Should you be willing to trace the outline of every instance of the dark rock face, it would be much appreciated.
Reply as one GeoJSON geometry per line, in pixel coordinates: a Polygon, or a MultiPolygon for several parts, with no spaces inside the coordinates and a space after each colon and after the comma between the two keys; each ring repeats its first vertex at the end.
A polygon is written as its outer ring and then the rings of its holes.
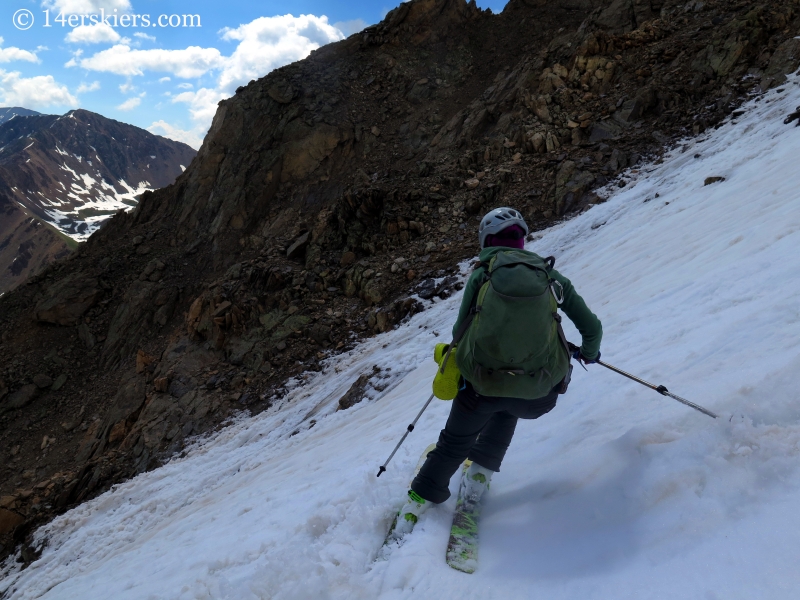
{"type": "Polygon", "coordinates": [[[63,279],[49,288],[46,292],[45,298],[36,305],[34,313],[36,319],[41,322],[66,326],[75,325],[83,314],[96,303],[102,292],[99,288],[97,279],[88,277],[82,273],[77,273],[63,279]]]}
{"type": "MultiPolygon", "coordinates": [[[[320,358],[352,348],[358,337],[385,331],[461,286],[455,265],[478,252],[476,229],[482,213],[502,203],[521,209],[533,231],[603,202],[594,189],[609,182],[624,186],[623,170],[662,153],[666,143],[713,126],[732,113],[744,95],[777,84],[786,69],[797,68],[792,36],[800,23],[790,0],[758,4],[718,0],[687,2],[632,0],[512,0],[500,16],[459,0],[414,0],[391,11],[383,22],[247,85],[221,104],[198,157],[170,187],[145,193],[133,213],[117,215],[66,261],[60,261],[0,300],[0,447],[11,450],[0,466],[0,489],[29,527],[180,451],[187,436],[205,433],[238,411],[260,411],[278,403],[288,378],[319,367],[320,358]],[[31,382],[41,374],[54,380],[48,389],[31,382]],[[36,513],[32,505],[54,508],[36,513]]],[[[377,397],[387,371],[357,380],[341,406],[377,397]]]]}

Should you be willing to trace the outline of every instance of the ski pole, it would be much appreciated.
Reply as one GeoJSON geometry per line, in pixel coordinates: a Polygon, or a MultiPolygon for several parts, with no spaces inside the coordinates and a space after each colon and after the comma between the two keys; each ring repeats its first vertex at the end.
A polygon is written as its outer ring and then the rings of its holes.
{"type": "Polygon", "coordinates": [[[662,385],[657,386],[619,369],[600,360],[596,360],[595,362],[613,371],[654,390],[663,395],[670,397],[707,415],[716,419],[718,415],[696,404],[674,394],[670,393],[666,387],[662,385]]]}
{"type": "Polygon", "coordinates": [[[432,393],[429,398],[412,423],[408,425],[407,430],[404,434],[399,442],[385,462],[379,469],[377,476],[378,478],[384,472],[386,471],[386,467],[402,444],[410,432],[411,433],[414,429],[415,425],[421,416],[433,399],[434,395],[432,393]]]}

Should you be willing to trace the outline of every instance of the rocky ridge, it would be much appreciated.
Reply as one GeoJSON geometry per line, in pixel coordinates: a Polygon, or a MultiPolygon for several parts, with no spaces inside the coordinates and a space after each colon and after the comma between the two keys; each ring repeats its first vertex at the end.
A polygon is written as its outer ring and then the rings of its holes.
{"type": "MultiPolygon", "coordinates": [[[[277,402],[288,379],[318,368],[319,358],[351,347],[359,337],[389,329],[433,298],[456,291],[455,264],[477,253],[476,226],[482,212],[501,203],[521,209],[535,230],[604,201],[592,191],[603,184],[626,185],[625,173],[645,156],[655,159],[674,139],[702,132],[733,116],[742,98],[780,84],[800,60],[798,2],[614,0],[512,0],[500,16],[458,0],[416,0],[391,11],[383,22],[239,89],[234,97],[222,102],[197,159],[171,187],[144,195],[135,212],[116,216],[79,251],[0,300],[0,449],[5,455],[0,487],[0,531],[5,551],[26,540],[35,524],[180,451],[187,437],[207,432],[236,412],[265,410],[277,402]]],[[[345,409],[386,384],[387,373],[365,373],[338,405],[345,409]]],[[[20,560],[32,560],[37,550],[24,545],[20,560]]]]}
{"type": "Polygon", "coordinates": [[[19,107],[4,107],[0,109],[0,124],[19,116],[38,116],[42,114],[29,109],[19,107]]]}

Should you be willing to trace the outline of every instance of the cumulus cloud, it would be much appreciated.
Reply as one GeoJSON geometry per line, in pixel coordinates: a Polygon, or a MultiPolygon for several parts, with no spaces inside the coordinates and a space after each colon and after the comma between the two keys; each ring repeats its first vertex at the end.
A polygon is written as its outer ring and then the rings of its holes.
{"type": "Polygon", "coordinates": [[[57,83],[51,75],[39,76],[28,78],[22,77],[21,73],[14,71],[10,72],[0,69],[0,104],[7,106],[19,106],[32,109],[47,108],[54,106],[77,107],[79,102],[69,91],[67,87],[57,83]]]}
{"type": "Polygon", "coordinates": [[[99,14],[103,9],[107,13],[112,13],[116,9],[120,12],[131,12],[131,7],[130,0],[43,0],[42,4],[44,8],[68,14],[99,14]]]}
{"type": "Polygon", "coordinates": [[[84,69],[127,76],[143,75],[145,71],[169,72],[180,78],[197,78],[211,70],[222,66],[223,59],[218,49],[193,46],[183,49],[170,50],[162,49],[151,49],[145,50],[131,49],[129,45],[117,44],[90,57],[74,62],[84,69]]]}
{"type": "Polygon", "coordinates": [[[92,25],[81,25],[71,30],[67,35],[65,39],[67,42],[74,43],[92,44],[97,43],[114,43],[119,41],[121,37],[111,26],[105,23],[99,23],[92,25]]]}
{"type": "Polygon", "coordinates": [[[222,100],[231,95],[217,89],[201,88],[194,92],[184,92],[173,97],[171,102],[178,103],[187,103],[193,120],[206,129],[210,125],[216,112],[217,104],[222,100]]]}
{"type": "Polygon", "coordinates": [[[116,107],[119,111],[129,111],[134,109],[138,107],[141,103],[141,97],[133,97],[128,99],[121,104],[116,107]]]}
{"type": "Polygon", "coordinates": [[[82,83],[79,86],[77,90],[77,94],[81,94],[87,92],[91,92],[99,90],[101,86],[99,81],[95,81],[90,84],[82,83]]]}
{"type": "Polygon", "coordinates": [[[156,41],[156,37],[145,33],[143,32],[137,32],[133,34],[134,37],[151,41],[156,41]]]}
{"type": "Polygon", "coordinates": [[[357,19],[353,20],[336,22],[332,26],[343,33],[345,37],[349,37],[351,35],[359,32],[368,26],[367,22],[361,19],[357,19]]]}
{"type": "Polygon", "coordinates": [[[166,76],[159,79],[159,83],[163,83],[170,82],[171,80],[171,78],[167,76],[166,76]]]}
{"type": "Polygon", "coordinates": [[[309,53],[323,45],[343,39],[343,33],[330,25],[326,16],[303,15],[296,17],[289,15],[271,17],[260,17],[249,23],[234,29],[226,28],[221,31],[223,40],[234,40],[239,42],[237,48],[226,61],[218,82],[218,89],[224,92],[233,93],[236,87],[267,74],[275,68],[306,57],[309,53]]]}
{"type": "MultiPolygon", "coordinates": [[[[27,51],[16,47],[0,48],[0,63],[5,63],[15,61],[40,62],[38,56],[33,52],[27,51]]],[[[0,37],[0,47],[4,42],[3,37],[0,37]]]]}
{"type": "Polygon", "coordinates": [[[204,132],[200,127],[193,130],[183,130],[172,125],[163,120],[159,120],[151,124],[147,129],[150,132],[170,139],[184,143],[197,150],[199,149],[202,143],[204,132]]]}

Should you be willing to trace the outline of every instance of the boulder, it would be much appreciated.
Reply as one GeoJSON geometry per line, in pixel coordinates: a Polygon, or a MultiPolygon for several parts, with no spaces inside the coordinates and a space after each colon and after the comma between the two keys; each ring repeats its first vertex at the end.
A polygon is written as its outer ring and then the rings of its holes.
{"type": "Polygon", "coordinates": [[[352,384],[350,388],[339,400],[337,410],[346,410],[359,403],[365,398],[369,382],[373,375],[373,373],[363,374],[352,384]]]}
{"type": "Polygon", "coordinates": [[[609,139],[616,139],[622,134],[623,130],[620,126],[611,119],[608,119],[594,124],[591,128],[591,132],[589,138],[589,142],[593,143],[609,139]]]}
{"type": "Polygon", "coordinates": [[[51,387],[51,391],[58,391],[66,382],[68,378],[66,374],[61,374],[56,378],[51,387]]]}
{"type": "Polygon", "coordinates": [[[15,392],[10,395],[4,404],[4,408],[7,410],[20,408],[32,402],[36,396],[39,388],[34,384],[27,384],[15,392]]]}
{"type": "Polygon", "coordinates": [[[96,341],[95,337],[91,331],[86,323],[81,323],[78,327],[78,337],[83,343],[87,349],[92,349],[96,345],[96,341]]]}
{"type": "Polygon", "coordinates": [[[287,258],[292,259],[302,257],[309,242],[310,232],[306,232],[298,238],[292,244],[286,251],[287,258]]]}
{"type": "Polygon", "coordinates": [[[38,303],[34,310],[34,315],[37,321],[65,326],[76,325],[83,314],[93,306],[100,298],[102,291],[97,280],[79,272],[67,277],[51,286],[45,293],[45,298],[38,303]]]}
{"type": "Polygon", "coordinates": [[[15,512],[0,507],[0,535],[4,535],[10,533],[19,525],[25,522],[25,518],[15,512]]]}
{"type": "Polygon", "coordinates": [[[53,384],[52,378],[45,374],[40,373],[33,377],[33,383],[40,389],[50,388],[53,384]]]}

